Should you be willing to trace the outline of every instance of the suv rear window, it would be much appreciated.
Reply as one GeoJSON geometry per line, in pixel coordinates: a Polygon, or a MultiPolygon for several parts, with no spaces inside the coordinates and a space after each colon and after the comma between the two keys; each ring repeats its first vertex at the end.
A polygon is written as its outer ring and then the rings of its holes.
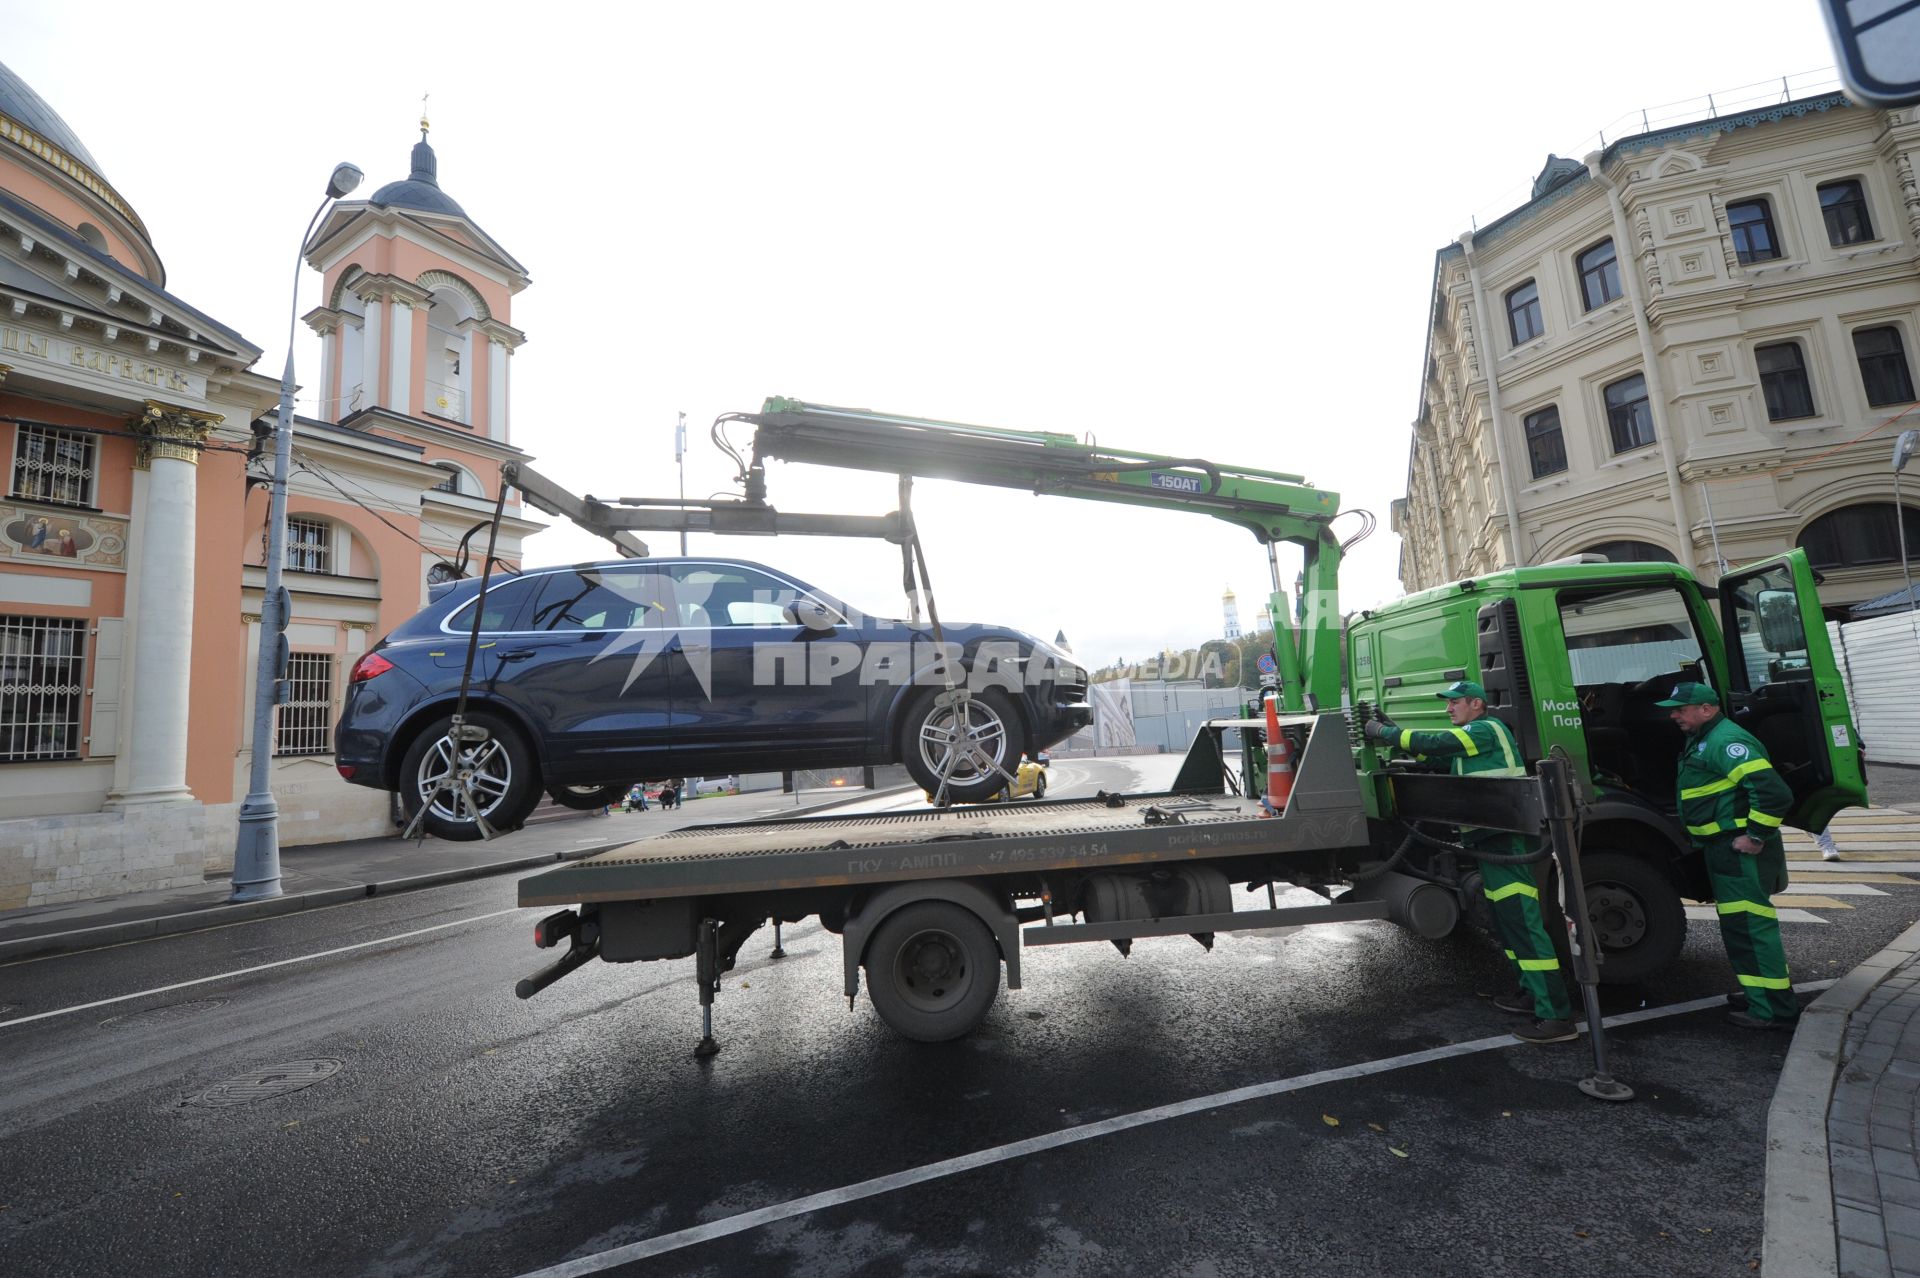
{"type": "MultiPolygon", "coordinates": [[[[532,597],[539,580],[517,577],[500,580],[496,577],[489,585],[485,596],[481,627],[482,633],[495,633],[511,630],[524,607],[532,597]]],[[[441,625],[444,630],[457,633],[467,633],[471,631],[473,601],[469,600],[453,612],[441,625]]]]}

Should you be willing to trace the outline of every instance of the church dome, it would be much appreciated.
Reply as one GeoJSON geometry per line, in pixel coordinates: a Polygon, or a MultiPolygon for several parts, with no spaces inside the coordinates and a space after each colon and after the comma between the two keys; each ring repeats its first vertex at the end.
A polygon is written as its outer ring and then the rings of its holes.
{"type": "Polygon", "coordinates": [[[96,175],[100,174],[99,165],[67,124],[39,95],[4,64],[0,62],[0,113],[35,133],[44,141],[84,165],[96,175]]]}
{"type": "Polygon", "coordinates": [[[412,148],[411,171],[408,178],[383,185],[371,196],[370,203],[376,206],[416,210],[465,218],[466,214],[459,204],[442,190],[437,181],[437,159],[423,132],[422,139],[412,148]]]}

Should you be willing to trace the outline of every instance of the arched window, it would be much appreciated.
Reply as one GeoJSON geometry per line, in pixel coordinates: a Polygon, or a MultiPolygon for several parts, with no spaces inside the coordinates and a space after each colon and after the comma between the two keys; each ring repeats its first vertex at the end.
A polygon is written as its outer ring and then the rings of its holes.
{"type": "Polygon", "coordinates": [[[79,237],[92,248],[103,254],[109,254],[109,249],[107,241],[103,233],[97,227],[90,223],[82,222],[75,229],[79,237]]]}
{"type": "Polygon", "coordinates": [[[1620,539],[1589,545],[1583,553],[1594,553],[1604,555],[1612,563],[1635,563],[1646,562],[1667,563],[1678,562],[1671,553],[1654,544],[1638,540],[1620,539]]]}
{"type": "MultiPolygon", "coordinates": [[[[1901,552],[1900,533],[1895,521],[1895,508],[1892,502],[1870,502],[1844,507],[1813,520],[1801,533],[1797,544],[1806,551],[1810,562],[1815,568],[1834,569],[1880,565],[1898,562],[1901,552]]],[[[1909,505],[1903,509],[1906,543],[1910,554],[1920,551],[1920,511],[1909,505]]]]}
{"type": "Polygon", "coordinates": [[[467,496],[485,496],[477,482],[468,472],[458,464],[448,461],[433,461],[432,465],[448,473],[444,480],[433,487],[433,491],[447,492],[467,496]]]}

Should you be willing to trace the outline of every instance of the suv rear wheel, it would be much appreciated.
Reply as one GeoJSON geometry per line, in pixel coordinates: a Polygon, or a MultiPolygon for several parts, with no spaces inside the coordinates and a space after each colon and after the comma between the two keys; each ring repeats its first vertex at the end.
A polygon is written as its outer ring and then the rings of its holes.
{"type": "Polygon", "coordinates": [[[441,779],[451,773],[464,776],[479,812],[495,832],[518,829],[539,801],[540,791],[532,754],[518,730],[502,719],[485,711],[468,714],[468,723],[487,732],[483,740],[455,743],[449,736],[451,716],[433,720],[418,734],[406,752],[400,770],[400,791],[409,821],[432,795],[425,823],[428,831],[439,838],[451,841],[474,841],[484,836],[464,793],[434,791],[441,779]]]}

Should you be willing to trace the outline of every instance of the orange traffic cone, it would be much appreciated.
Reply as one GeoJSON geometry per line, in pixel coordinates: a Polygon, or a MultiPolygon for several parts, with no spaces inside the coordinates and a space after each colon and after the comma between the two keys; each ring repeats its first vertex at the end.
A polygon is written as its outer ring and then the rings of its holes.
{"type": "Polygon", "coordinates": [[[1265,702],[1268,769],[1268,789],[1263,805],[1271,815],[1283,814],[1293,789],[1293,751],[1279,724],[1276,699],[1269,699],[1265,702]]]}

